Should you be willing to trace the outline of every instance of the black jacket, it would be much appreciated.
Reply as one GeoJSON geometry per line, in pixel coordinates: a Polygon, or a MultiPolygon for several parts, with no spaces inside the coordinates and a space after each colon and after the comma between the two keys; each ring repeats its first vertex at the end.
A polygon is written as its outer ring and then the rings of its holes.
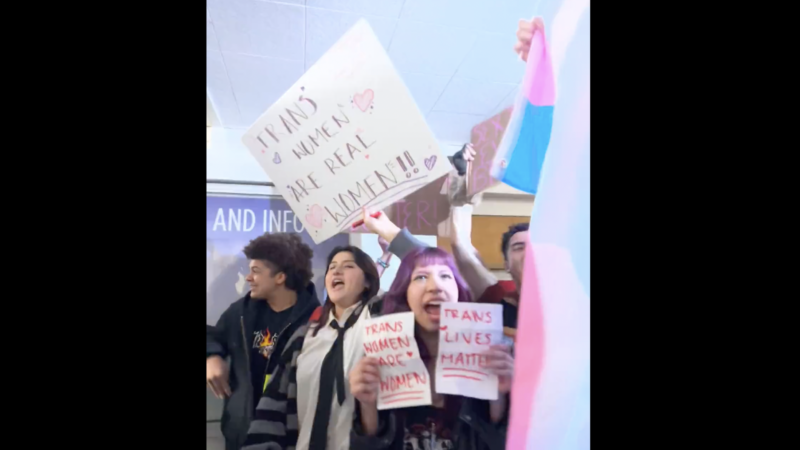
{"type": "MultiPolygon", "coordinates": [[[[503,420],[496,424],[492,424],[489,413],[489,401],[463,397],[458,421],[454,433],[456,437],[456,450],[505,450],[506,437],[509,411],[508,406],[503,420]]],[[[404,450],[404,436],[405,424],[400,423],[396,410],[387,410],[379,411],[379,422],[378,431],[375,436],[367,436],[363,434],[360,416],[360,407],[357,399],[353,424],[350,437],[350,450],[404,450]]]]}
{"type": "MultiPolygon", "coordinates": [[[[207,357],[218,355],[224,358],[230,357],[230,368],[229,381],[232,395],[225,400],[221,423],[221,429],[226,441],[226,450],[237,450],[244,444],[255,407],[253,403],[254,394],[251,382],[250,367],[251,350],[249,337],[254,334],[256,317],[254,301],[249,294],[233,303],[222,315],[214,327],[207,326],[207,357]]],[[[280,355],[288,339],[300,326],[305,325],[316,308],[320,307],[314,284],[310,282],[305,290],[298,293],[298,299],[287,324],[280,332],[272,355],[280,355]]]]}

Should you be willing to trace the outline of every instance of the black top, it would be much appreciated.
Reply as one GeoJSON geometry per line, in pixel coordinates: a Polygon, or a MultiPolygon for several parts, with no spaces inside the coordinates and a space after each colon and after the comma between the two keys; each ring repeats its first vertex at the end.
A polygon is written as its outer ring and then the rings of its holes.
{"type": "Polygon", "coordinates": [[[265,376],[272,373],[277,363],[277,358],[270,358],[280,333],[287,324],[294,306],[280,312],[275,312],[265,300],[256,300],[254,305],[256,314],[255,325],[252,337],[251,354],[251,380],[253,387],[254,409],[262,394],[265,382],[265,376]]]}
{"type": "Polygon", "coordinates": [[[458,418],[453,412],[448,413],[445,409],[441,409],[430,406],[421,406],[403,409],[405,416],[403,450],[427,450],[431,449],[440,450],[446,450],[455,449],[455,429],[458,418]]]}
{"type": "Polygon", "coordinates": [[[518,311],[518,307],[510,303],[509,304],[504,298],[501,303],[503,307],[503,327],[509,327],[515,329],[517,328],[518,311]]]}

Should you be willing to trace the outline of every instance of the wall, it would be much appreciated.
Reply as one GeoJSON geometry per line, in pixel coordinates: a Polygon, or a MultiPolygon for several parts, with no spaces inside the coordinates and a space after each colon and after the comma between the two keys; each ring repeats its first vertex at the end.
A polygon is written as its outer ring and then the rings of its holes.
{"type": "MultiPolygon", "coordinates": [[[[275,187],[262,186],[240,185],[212,183],[207,183],[207,193],[212,194],[234,195],[239,196],[278,196],[280,195],[275,187]]],[[[381,256],[382,252],[375,235],[354,233],[350,237],[350,244],[357,246],[363,250],[375,260],[381,256]]],[[[400,261],[395,257],[393,257],[389,266],[384,273],[381,280],[381,288],[387,290],[394,278],[400,261]]],[[[419,239],[429,245],[436,246],[437,241],[435,236],[415,236],[419,239]]]]}

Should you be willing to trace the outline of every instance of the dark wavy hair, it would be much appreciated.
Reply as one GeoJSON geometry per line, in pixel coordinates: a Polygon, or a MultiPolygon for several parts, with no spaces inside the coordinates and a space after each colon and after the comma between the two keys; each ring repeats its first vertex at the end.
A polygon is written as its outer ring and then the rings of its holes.
{"type": "Polygon", "coordinates": [[[259,260],[269,267],[273,276],[282,271],[286,276],[285,286],[290,289],[299,292],[306,288],[313,276],[311,265],[311,260],[313,256],[313,250],[301,240],[299,234],[293,233],[273,233],[262,235],[250,241],[243,251],[248,260],[259,260]]]}
{"type": "Polygon", "coordinates": [[[529,223],[516,223],[518,224],[511,225],[508,230],[502,235],[501,248],[502,253],[504,258],[504,261],[508,261],[507,254],[508,249],[510,240],[516,233],[529,230],[529,223]]]}
{"type": "MultiPolygon", "coordinates": [[[[368,285],[364,290],[359,301],[364,303],[376,296],[380,288],[380,278],[377,271],[377,268],[371,257],[357,247],[353,246],[338,246],[332,250],[327,259],[325,278],[326,278],[332,261],[337,254],[343,252],[349,252],[353,254],[356,265],[364,272],[365,283],[368,285]]],[[[320,315],[318,319],[314,321],[312,326],[314,330],[312,335],[315,337],[320,328],[327,324],[330,313],[334,306],[333,302],[327,296],[320,315]]]]}

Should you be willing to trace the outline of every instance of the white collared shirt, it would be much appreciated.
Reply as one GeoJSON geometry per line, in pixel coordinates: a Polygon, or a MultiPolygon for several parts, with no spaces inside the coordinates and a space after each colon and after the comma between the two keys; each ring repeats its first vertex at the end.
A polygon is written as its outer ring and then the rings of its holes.
{"type": "MultiPolygon", "coordinates": [[[[299,433],[296,450],[305,450],[309,448],[311,433],[318,400],[322,362],[332,347],[338,336],[338,332],[329,325],[335,318],[332,310],[325,326],[319,329],[317,335],[313,336],[314,326],[310,327],[305,337],[302,350],[297,361],[297,408],[299,427],[299,433]]],[[[363,355],[363,322],[370,317],[367,307],[365,305],[357,322],[345,332],[343,353],[344,357],[343,363],[346,398],[340,407],[338,397],[334,390],[327,435],[328,439],[327,450],[348,450],[354,411],[354,399],[350,392],[349,381],[349,372],[363,355]]],[[[360,304],[355,304],[344,311],[341,318],[336,321],[343,327],[346,321],[360,304]]]]}

